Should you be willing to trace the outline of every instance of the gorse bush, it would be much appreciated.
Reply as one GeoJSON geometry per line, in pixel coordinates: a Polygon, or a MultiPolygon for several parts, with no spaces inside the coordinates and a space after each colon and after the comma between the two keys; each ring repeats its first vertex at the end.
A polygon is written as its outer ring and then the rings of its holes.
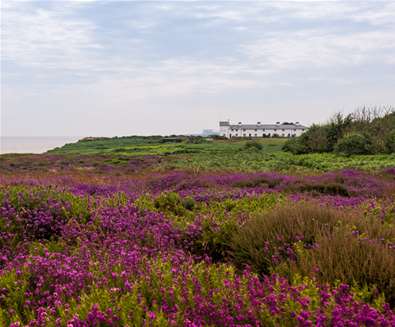
{"type": "Polygon", "coordinates": [[[372,154],[372,143],[370,139],[366,136],[360,133],[351,133],[339,139],[334,148],[334,152],[348,155],[361,154],[372,154]]]}

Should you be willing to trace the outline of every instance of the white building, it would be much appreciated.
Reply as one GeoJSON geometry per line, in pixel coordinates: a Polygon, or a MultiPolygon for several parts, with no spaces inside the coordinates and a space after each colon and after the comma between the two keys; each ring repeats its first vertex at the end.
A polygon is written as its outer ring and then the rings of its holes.
{"type": "Polygon", "coordinates": [[[220,131],[220,135],[228,138],[237,137],[293,137],[300,136],[303,132],[307,130],[307,127],[303,126],[299,122],[293,123],[284,122],[284,123],[277,122],[276,124],[261,124],[261,122],[257,122],[256,124],[243,124],[240,122],[237,124],[232,124],[228,121],[219,121],[220,131]]]}

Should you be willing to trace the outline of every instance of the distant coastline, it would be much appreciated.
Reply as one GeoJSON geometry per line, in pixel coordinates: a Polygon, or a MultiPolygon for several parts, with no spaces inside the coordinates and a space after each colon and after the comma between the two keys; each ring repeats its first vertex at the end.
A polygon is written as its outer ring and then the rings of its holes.
{"type": "Polygon", "coordinates": [[[54,148],[63,146],[64,144],[78,141],[82,137],[68,137],[54,136],[35,137],[13,136],[0,136],[0,154],[15,153],[33,153],[38,154],[43,153],[49,150],[54,148]]]}

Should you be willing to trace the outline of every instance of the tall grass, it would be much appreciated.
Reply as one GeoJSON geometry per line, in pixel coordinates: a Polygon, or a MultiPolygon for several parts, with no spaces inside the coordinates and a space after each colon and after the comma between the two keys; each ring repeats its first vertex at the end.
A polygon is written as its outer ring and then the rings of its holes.
{"type": "Polygon", "coordinates": [[[325,232],[330,233],[336,225],[343,220],[344,214],[337,210],[310,204],[300,204],[288,205],[279,207],[271,212],[251,218],[234,235],[232,241],[232,256],[234,260],[239,266],[246,264],[251,266],[261,273],[268,273],[277,264],[279,259],[283,259],[291,255],[292,247],[295,242],[302,241],[307,247],[315,244],[317,235],[325,232]]]}
{"type": "Polygon", "coordinates": [[[386,299],[391,305],[395,305],[395,251],[394,244],[395,229],[394,225],[377,219],[373,222],[373,217],[366,217],[360,211],[348,212],[323,206],[301,203],[303,204],[290,204],[276,208],[271,212],[259,215],[249,220],[234,233],[231,244],[231,258],[238,267],[250,266],[260,274],[268,274],[274,271],[285,273],[290,278],[299,275],[314,277],[321,282],[333,283],[339,281],[362,287],[368,286],[385,295],[386,299]]]}
{"type": "Polygon", "coordinates": [[[322,282],[329,282],[340,280],[349,284],[356,284],[361,287],[366,286],[377,289],[377,291],[385,294],[386,301],[394,306],[395,302],[395,251],[388,246],[376,240],[372,240],[364,237],[355,237],[347,231],[343,229],[337,229],[332,233],[317,235],[317,247],[309,251],[304,251],[303,255],[299,256],[297,265],[298,267],[297,271],[301,272],[305,275],[310,275],[322,282]]]}

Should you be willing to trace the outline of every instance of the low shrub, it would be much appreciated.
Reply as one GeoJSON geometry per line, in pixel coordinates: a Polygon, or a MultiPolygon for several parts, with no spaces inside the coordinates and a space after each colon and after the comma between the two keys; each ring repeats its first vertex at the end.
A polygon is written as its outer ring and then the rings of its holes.
{"type": "Polygon", "coordinates": [[[261,150],[263,149],[263,145],[260,143],[256,141],[249,141],[245,143],[244,148],[244,149],[251,150],[261,150]]]}
{"type": "Polygon", "coordinates": [[[154,207],[158,210],[164,213],[168,213],[173,214],[179,216],[185,215],[186,211],[192,211],[196,204],[193,199],[189,197],[185,198],[181,198],[179,194],[175,192],[165,192],[160,195],[154,200],[154,207]]]}
{"type": "Polygon", "coordinates": [[[287,152],[291,152],[293,154],[301,154],[306,153],[308,152],[306,148],[298,138],[294,138],[290,139],[283,145],[282,150],[287,152]]]}
{"type": "Polygon", "coordinates": [[[309,128],[307,132],[303,133],[298,140],[302,143],[301,144],[305,149],[305,153],[316,152],[320,153],[328,151],[328,141],[327,143],[328,135],[328,130],[327,126],[314,125],[309,128]]]}
{"type": "Polygon", "coordinates": [[[387,151],[389,153],[395,153],[395,128],[388,136],[385,141],[386,152],[387,151]]]}
{"type": "Polygon", "coordinates": [[[358,133],[350,133],[342,138],[338,141],[334,148],[335,152],[347,155],[351,155],[370,154],[372,153],[372,143],[368,136],[358,133]]]}
{"type": "Polygon", "coordinates": [[[300,186],[298,189],[301,192],[306,192],[330,195],[350,196],[349,192],[346,187],[341,184],[337,183],[324,183],[320,184],[308,184],[300,186]]]}
{"type": "Polygon", "coordinates": [[[187,139],[187,143],[194,144],[198,144],[207,143],[207,141],[204,137],[200,136],[189,136],[187,139]]]}
{"type": "Polygon", "coordinates": [[[234,183],[233,186],[242,188],[245,187],[251,187],[266,186],[270,188],[273,188],[281,183],[281,179],[272,179],[264,177],[258,176],[260,177],[244,180],[242,180],[234,183]]]}

